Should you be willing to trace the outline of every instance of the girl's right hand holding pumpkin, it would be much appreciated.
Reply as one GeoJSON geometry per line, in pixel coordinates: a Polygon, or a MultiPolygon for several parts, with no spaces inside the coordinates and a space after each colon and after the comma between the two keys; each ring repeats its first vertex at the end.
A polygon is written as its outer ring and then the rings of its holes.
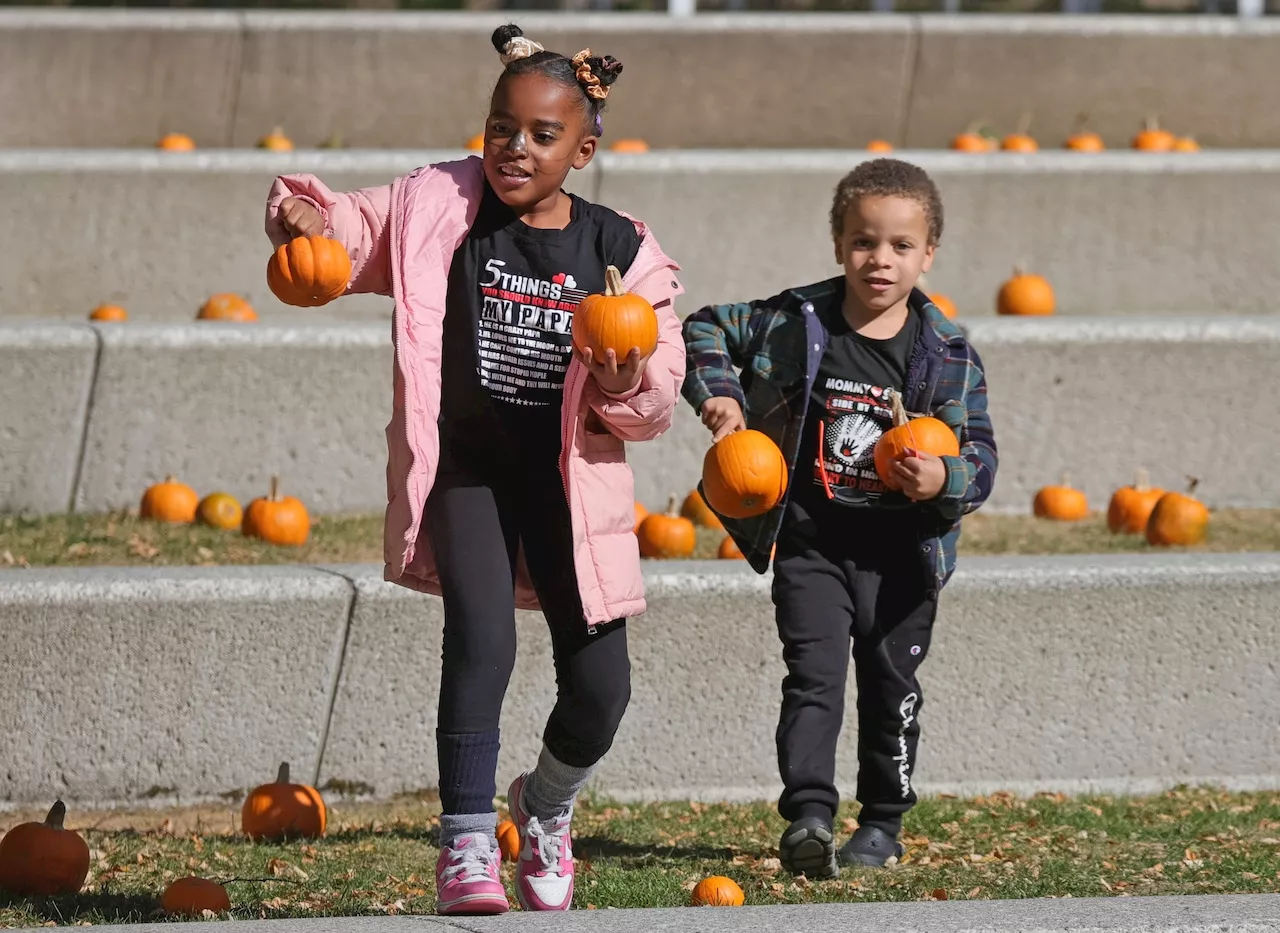
{"type": "Polygon", "coordinates": [[[734,432],[747,429],[741,406],[736,399],[729,397],[714,397],[705,401],[701,407],[701,421],[713,434],[713,443],[734,432]]]}
{"type": "Polygon", "coordinates": [[[281,201],[278,218],[287,231],[294,237],[313,236],[323,236],[325,232],[325,221],[321,212],[305,200],[297,197],[291,197],[281,201]]]}

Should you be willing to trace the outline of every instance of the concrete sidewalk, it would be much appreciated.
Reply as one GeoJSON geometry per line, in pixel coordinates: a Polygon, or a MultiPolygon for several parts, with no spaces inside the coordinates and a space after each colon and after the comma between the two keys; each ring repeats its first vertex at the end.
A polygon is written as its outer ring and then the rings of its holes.
{"type": "MultiPolygon", "coordinates": [[[[652,933],[659,930],[674,933],[871,933],[1049,933],[1084,933],[1089,930],[1128,933],[1258,933],[1280,930],[1280,895],[1236,895],[1071,899],[1039,899],[957,902],[839,904],[753,907],[734,909],[689,909],[574,911],[567,914],[512,914],[496,918],[391,917],[230,922],[217,927],[227,933],[392,933],[396,931],[465,931],[471,933],[504,931],[572,933],[652,933]]],[[[113,927],[121,933],[148,933],[175,925],[166,923],[113,927]]]]}

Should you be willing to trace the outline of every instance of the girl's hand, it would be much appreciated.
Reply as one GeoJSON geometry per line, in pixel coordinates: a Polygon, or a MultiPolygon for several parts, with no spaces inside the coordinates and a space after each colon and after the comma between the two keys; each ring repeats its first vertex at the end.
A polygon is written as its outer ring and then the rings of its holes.
{"type": "Polygon", "coordinates": [[[280,221],[290,235],[295,237],[310,236],[323,236],[325,232],[325,222],[322,214],[313,206],[304,200],[296,197],[290,197],[281,202],[278,215],[280,221]]]}
{"type": "Polygon", "coordinates": [[[914,501],[923,501],[933,499],[941,490],[946,478],[946,468],[942,460],[934,455],[908,449],[906,458],[894,462],[893,471],[903,493],[914,501]]]}
{"type": "Polygon", "coordinates": [[[625,359],[620,364],[614,351],[609,349],[604,360],[596,361],[590,346],[582,351],[583,361],[601,389],[610,394],[621,395],[633,390],[640,382],[651,354],[641,357],[639,348],[633,346],[625,359]]]}

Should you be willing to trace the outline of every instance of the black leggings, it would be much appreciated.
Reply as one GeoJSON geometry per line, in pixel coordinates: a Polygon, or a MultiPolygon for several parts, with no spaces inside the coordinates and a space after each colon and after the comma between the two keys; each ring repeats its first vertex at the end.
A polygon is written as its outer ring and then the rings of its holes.
{"type": "Polygon", "coordinates": [[[426,520],[441,581],[444,603],[443,663],[438,718],[442,802],[446,813],[484,812],[491,808],[494,789],[499,719],[516,654],[514,570],[520,546],[551,635],[558,696],[542,739],[556,759],[576,767],[594,766],[609,750],[630,698],[630,669],[624,619],[587,629],[575,572],[569,512],[558,465],[507,462],[502,477],[480,477],[459,468],[440,473],[427,503],[426,520]]]}

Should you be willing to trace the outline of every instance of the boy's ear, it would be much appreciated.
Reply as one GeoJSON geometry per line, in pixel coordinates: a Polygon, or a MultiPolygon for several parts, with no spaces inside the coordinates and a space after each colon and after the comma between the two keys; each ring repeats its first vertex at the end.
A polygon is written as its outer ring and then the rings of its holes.
{"type": "Polygon", "coordinates": [[[579,170],[583,169],[591,162],[598,147],[599,142],[599,138],[593,135],[588,135],[584,137],[573,163],[573,168],[579,170]]]}
{"type": "Polygon", "coordinates": [[[937,248],[937,244],[929,244],[926,248],[924,261],[922,265],[922,273],[927,273],[931,268],[937,248]]]}
{"type": "Polygon", "coordinates": [[[833,252],[835,260],[837,264],[843,266],[844,262],[844,258],[842,254],[841,243],[839,237],[833,237],[833,252]]]}

